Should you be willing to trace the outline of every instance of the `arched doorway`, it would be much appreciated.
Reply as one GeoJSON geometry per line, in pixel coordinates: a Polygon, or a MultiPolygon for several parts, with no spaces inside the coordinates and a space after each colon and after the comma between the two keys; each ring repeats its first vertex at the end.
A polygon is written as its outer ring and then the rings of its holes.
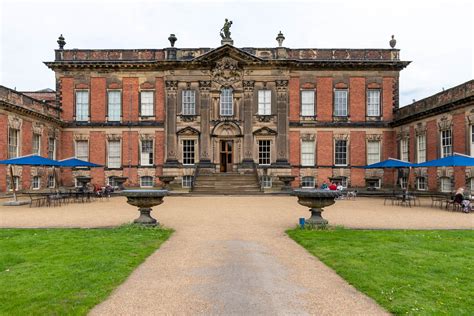
{"type": "Polygon", "coordinates": [[[216,124],[212,131],[211,135],[214,139],[214,152],[215,162],[218,166],[218,170],[221,172],[231,172],[237,170],[237,165],[241,160],[240,146],[242,135],[240,126],[236,122],[230,121],[223,121],[216,124]]]}

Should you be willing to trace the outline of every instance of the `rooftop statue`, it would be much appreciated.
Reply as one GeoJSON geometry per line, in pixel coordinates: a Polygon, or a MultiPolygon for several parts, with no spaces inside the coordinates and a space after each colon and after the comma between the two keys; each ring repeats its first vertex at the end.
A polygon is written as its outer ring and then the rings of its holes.
{"type": "Polygon", "coordinates": [[[232,24],[232,21],[229,21],[226,17],[224,25],[221,30],[220,33],[220,37],[221,35],[222,39],[231,39],[230,34],[231,36],[230,28],[232,24]]]}

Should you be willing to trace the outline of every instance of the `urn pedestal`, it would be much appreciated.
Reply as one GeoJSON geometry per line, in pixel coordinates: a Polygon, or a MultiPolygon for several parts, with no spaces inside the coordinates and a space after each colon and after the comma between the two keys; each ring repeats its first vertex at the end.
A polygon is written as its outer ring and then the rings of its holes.
{"type": "Polygon", "coordinates": [[[323,208],[331,205],[335,203],[335,198],[339,196],[341,192],[335,191],[312,189],[298,189],[293,191],[293,194],[297,196],[299,204],[310,208],[311,215],[305,222],[308,224],[318,226],[323,226],[328,224],[328,221],[322,217],[323,208]]]}

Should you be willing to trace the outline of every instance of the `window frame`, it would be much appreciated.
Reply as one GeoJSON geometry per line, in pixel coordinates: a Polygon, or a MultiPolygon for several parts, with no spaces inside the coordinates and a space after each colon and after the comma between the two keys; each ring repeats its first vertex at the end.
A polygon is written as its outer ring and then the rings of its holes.
{"type": "Polygon", "coordinates": [[[196,145],[197,141],[194,139],[182,139],[182,164],[185,166],[194,166],[196,163],[196,145]],[[192,142],[192,146],[188,143],[188,142],[192,142]],[[188,150],[191,149],[192,147],[192,150],[188,150]]]}
{"type": "Polygon", "coordinates": [[[144,139],[140,141],[140,165],[143,166],[153,166],[154,164],[154,141],[151,139],[144,139]],[[145,143],[151,142],[151,152],[145,152],[143,151],[144,147],[143,146],[145,142],[147,142],[145,143]],[[144,163],[144,157],[146,161],[148,159],[148,163],[144,163]],[[148,154],[148,158],[145,156],[143,156],[147,154],[148,154]],[[151,159],[151,163],[150,161],[151,159]]]}
{"type": "Polygon", "coordinates": [[[271,165],[271,161],[272,156],[271,152],[272,148],[272,140],[268,139],[260,139],[257,141],[258,155],[258,165],[262,166],[266,166],[271,165]],[[265,142],[265,145],[263,145],[263,142],[265,142]],[[263,152],[262,149],[266,149],[263,152]]]}
{"type": "Polygon", "coordinates": [[[8,141],[7,139],[8,145],[8,159],[20,157],[20,129],[17,129],[10,127],[8,129],[8,141]],[[15,136],[13,138],[12,132],[14,132],[15,136]],[[14,145],[12,141],[12,140],[14,139],[15,140],[14,145]]]}
{"type": "Polygon", "coordinates": [[[40,156],[41,154],[41,134],[35,133],[33,133],[32,144],[32,154],[40,156]],[[38,139],[37,145],[38,145],[37,151],[35,151],[35,140],[38,139]]]}
{"type": "Polygon", "coordinates": [[[123,117],[123,101],[122,90],[114,89],[109,89],[111,90],[107,90],[107,121],[110,122],[121,122],[123,117]],[[111,94],[116,94],[119,96],[118,105],[118,111],[112,110],[114,111],[111,111],[111,105],[117,106],[117,103],[111,104],[111,94]],[[116,112],[119,113],[118,117],[115,116],[111,118],[110,112],[116,112]]]}
{"type": "Polygon", "coordinates": [[[409,138],[404,138],[400,139],[400,160],[407,162],[409,162],[409,138]],[[405,156],[406,154],[406,158],[405,156]]]}
{"type": "Polygon", "coordinates": [[[152,176],[145,175],[140,177],[140,188],[153,188],[154,186],[154,177],[152,176]],[[151,185],[145,185],[143,184],[144,178],[151,178],[151,185]]]}
{"type": "Polygon", "coordinates": [[[452,155],[453,153],[453,136],[452,129],[446,129],[440,131],[440,154],[440,158],[444,158],[452,155]],[[449,138],[444,136],[444,134],[449,132],[449,138]],[[449,140],[449,144],[444,145],[445,140],[449,140]],[[449,150],[444,150],[447,149],[449,150]]]}
{"type": "Polygon", "coordinates": [[[107,168],[110,169],[120,169],[122,166],[122,144],[121,140],[108,140],[107,145],[107,168]],[[111,156],[112,151],[111,150],[111,143],[115,143],[114,144],[118,143],[118,156],[111,156]],[[114,165],[111,164],[111,158],[116,159],[118,158],[118,166],[114,165]]]}
{"type": "Polygon", "coordinates": [[[311,140],[302,140],[301,143],[301,158],[300,156],[301,162],[301,166],[308,167],[314,167],[315,165],[315,141],[311,140]],[[305,144],[309,144],[310,143],[311,148],[305,148],[305,144]]]}
{"type": "Polygon", "coordinates": [[[315,117],[316,115],[316,91],[313,89],[304,89],[300,90],[300,112],[302,117],[315,117]],[[306,94],[311,94],[313,99],[312,100],[312,104],[303,102],[303,95],[306,94]],[[306,105],[306,107],[311,109],[312,113],[313,114],[305,113],[305,105],[306,105]]]}
{"type": "Polygon", "coordinates": [[[257,111],[258,115],[263,116],[268,116],[272,114],[272,91],[268,89],[261,89],[257,91],[257,104],[258,102],[257,111]],[[267,97],[269,97],[269,99],[267,102],[267,97]],[[261,95],[263,95],[263,98],[261,98],[261,95]],[[262,101],[261,99],[263,99],[263,103],[262,101]]]}
{"type": "Polygon", "coordinates": [[[54,160],[56,159],[56,138],[54,137],[48,137],[48,148],[47,152],[48,154],[48,158],[54,160]],[[51,143],[52,145],[52,151],[51,149],[51,143]],[[52,143],[51,141],[52,139],[52,143]],[[52,155],[51,153],[52,152],[52,155]]]}
{"type": "Polygon", "coordinates": [[[262,175],[261,178],[261,187],[265,189],[269,189],[272,188],[273,183],[272,182],[272,177],[269,175],[262,175]]]}
{"type": "Polygon", "coordinates": [[[143,118],[150,118],[155,116],[155,91],[153,90],[140,90],[140,117],[143,118]],[[144,103],[142,98],[144,93],[147,94],[151,94],[151,114],[144,114],[144,110],[143,112],[144,106],[142,105],[147,104],[148,106],[148,103],[144,103]]]}
{"type": "Polygon", "coordinates": [[[16,175],[13,176],[13,185],[12,184],[11,176],[9,174],[7,177],[7,187],[8,191],[13,191],[13,187],[14,185],[15,187],[15,191],[19,191],[20,189],[20,177],[16,175]]]}
{"type": "MultiPolygon", "coordinates": [[[[382,92],[381,94],[381,89],[377,89],[371,88],[372,89],[367,89],[366,98],[366,116],[369,117],[380,117],[381,115],[381,99],[382,92]],[[377,104],[375,105],[377,106],[376,113],[378,114],[372,114],[370,109],[371,105],[374,106],[371,104],[371,100],[375,100],[370,97],[370,93],[372,92],[378,92],[377,104]]],[[[374,111],[372,110],[372,112],[376,112],[374,111]]]]}
{"type": "Polygon", "coordinates": [[[195,116],[196,114],[196,91],[192,89],[183,89],[181,95],[181,114],[185,116],[195,116]],[[184,101],[188,98],[184,95],[189,92],[192,96],[192,101],[184,101]],[[187,108],[186,105],[192,105],[192,107],[188,106],[187,108]],[[192,109],[192,111],[189,110],[192,109]]]}
{"type": "Polygon", "coordinates": [[[347,88],[341,89],[343,88],[335,88],[333,92],[334,105],[333,112],[333,116],[341,118],[342,117],[349,117],[349,91],[347,88]],[[339,114],[339,110],[338,107],[339,103],[337,101],[341,99],[336,95],[340,92],[345,92],[345,102],[344,106],[345,114],[339,114]]]}
{"type": "Polygon", "coordinates": [[[426,134],[420,134],[422,135],[417,135],[416,139],[417,147],[417,163],[421,163],[426,162],[426,134]],[[423,144],[424,149],[423,147],[422,151],[421,148],[420,144],[423,144]],[[420,143],[420,139],[423,139],[422,143],[421,141],[420,143]],[[423,159],[420,159],[420,157],[423,157],[423,159]],[[423,153],[422,155],[420,154],[423,153]]]}
{"type": "Polygon", "coordinates": [[[182,188],[186,188],[187,189],[192,188],[193,178],[195,178],[191,175],[184,175],[182,176],[182,180],[181,182],[182,188]]]}
{"type": "Polygon", "coordinates": [[[47,180],[47,188],[55,188],[56,186],[55,176],[53,175],[48,175],[47,180]]]}
{"type": "MultiPolygon", "coordinates": [[[[347,166],[349,165],[348,162],[349,161],[348,156],[348,147],[349,143],[348,140],[344,139],[337,139],[335,140],[334,141],[334,165],[337,166],[347,166]],[[340,142],[345,142],[345,152],[339,152],[340,155],[343,154],[345,155],[345,163],[337,163],[338,159],[342,159],[341,157],[337,157],[338,154],[337,149],[338,148],[337,143],[340,142]]],[[[343,147],[338,146],[341,148],[343,147]]]]}
{"type": "Polygon", "coordinates": [[[315,178],[314,176],[303,176],[301,179],[301,188],[306,189],[311,189],[316,187],[316,183],[315,178]],[[306,181],[309,179],[311,179],[312,183],[312,185],[305,185],[305,183],[309,183],[306,181]]]}
{"type": "MultiPolygon", "coordinates": [[[[75,105],[74,114],[74,120],[78,122],[89,122],[90,120],[90,93],[89,89],[76,89],[75,92],[74,107],[75,105]],[[78,94],[80,94],[81,93],[87,93],[87,99],[86,97],[87,103],[87,108],[86,106],[87,112],[85,116],[85,119],[78,119],[79,117],[78,112],[79,114],[79,104],[84,104],[78,102],[78,94]]],[[[82,116],[81,114],[81,118],[83,118],[82,116]]]]}
{"type": "Polygon", "coordinates": [[[33,176],[32,178],[31,187],[32,185],[32,190],[37,190],[41,189],[41,177],[39,176],[33,176]],[[36,180],[38,181],[35,181],[36,180]]]}
{"type": "Polygon", "coordinates": [[[227,116],[229,117],[234,115],[234,111],[233,106],[234,108],[233,97],[233,89],[229,87],[230,88],[222,88],[221,90],[219,104],[219,112],[220,116],[227,116]],[[225,95],[224,91],[229,93],[229,95],[225,95]],[[227,106],[231,105],[230,106],[229,108],[225,108],[224,105],[227,106]]]}
{"type": "Polygon", "coordinates": [[[423,176],[421,177],[417,177],[416,180],[416,186],[418,191],[426,191],[428,190],[427,179],[427,178],[423,176]],[[420,180],[423,179],[423,188],[421,188],[420,183],[421,183],[420,180]]]}
{"type": "Polygon", "coordinates": [[[87,140],[76,140],[75,143],[75,157],[78,159],[86,161],[89,161],[89,141],[87,140]],[[87,154],[87,158],[85,160],[84,157],[86,156],[80,155],[79,154],[79,144],[84,144],[85,142],[86,146],[87,150],[86,149],[87,154]]]}
{"type": "Polygon", "coordinates": [[[367,154],[366,161],[368,165],[380,162],[381,160],[381,141],[379,140],[368,140],[366,145],[367,147],[367,151],[366,149],[367,154]],[[371,153],[369,152],[370,144],[374,144],[375,142],[377,145],[377,153],[371,153]],[[377,158],[375,159],[368,158],[371,156],[369,155],[377,156],[377,158]]]}
{"type": "Polygon", "coordinates": [[[452,192],[453,188],[451,178],[449,177],[440,177],[440,191],[444,193],[452,192]],[[447,181],[448,181],[449,185],[449,190],[445,190],[445,183],[442,182],[447,181]]]}

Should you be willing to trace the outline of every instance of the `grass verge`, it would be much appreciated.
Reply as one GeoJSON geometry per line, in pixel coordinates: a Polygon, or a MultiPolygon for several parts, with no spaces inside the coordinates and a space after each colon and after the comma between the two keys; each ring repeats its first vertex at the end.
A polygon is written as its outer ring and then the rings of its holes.
{"type": "Polygon", "coordinates": [[[445,231],[435,230],[428,231],[382,230],[355,230],[343,229],[309,230],[294,229],[286,232],[289,236],[334,270],[356,288],[374,299],[391,313],[425,315],[441,314],[454,315],[471,315],[474,311],[474,301],[472,297],[474,290],[474,231],[458,230],[445,231]]]}
{"type": "Polygon", "coordinates": [[[94,306],[102,301],[141,263],[171,235],[172,230],[156,228],[144,228],[130,225],[108,229],[0,229],[0,314],[5,315],[84,315],[94,306]]]}

